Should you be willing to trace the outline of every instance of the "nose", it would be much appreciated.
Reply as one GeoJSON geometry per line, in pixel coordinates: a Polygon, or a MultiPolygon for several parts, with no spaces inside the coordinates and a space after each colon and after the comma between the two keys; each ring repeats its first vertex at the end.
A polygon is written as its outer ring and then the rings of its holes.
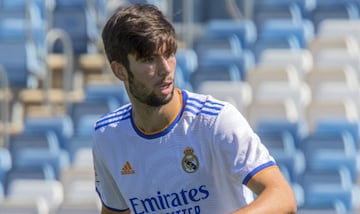
{"type": "Polygon", "coordinates": [[[158,66],[159,76],[166,75],[169,73],[174,72],[172,71],[176,68],[175,67],[176,62],[175,57],[168,57],[160,56],[159,59],[158,66]]]}

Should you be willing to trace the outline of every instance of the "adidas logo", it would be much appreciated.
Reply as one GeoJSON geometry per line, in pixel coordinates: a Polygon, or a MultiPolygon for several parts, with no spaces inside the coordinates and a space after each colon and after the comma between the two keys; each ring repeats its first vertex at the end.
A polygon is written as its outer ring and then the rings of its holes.
{"type": "Polygon", "coordinates": [[[132,169],[132,167],[128,161],[127,161],[123,167],[121,171],[121,174],[124,175],[131,174],[135,174],[135,170],[132,169]]]}

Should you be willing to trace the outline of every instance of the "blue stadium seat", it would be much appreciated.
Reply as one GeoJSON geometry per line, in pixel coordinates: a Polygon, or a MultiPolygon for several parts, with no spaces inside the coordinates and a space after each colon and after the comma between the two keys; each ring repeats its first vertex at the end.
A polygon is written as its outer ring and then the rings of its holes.
{"type": "Polygon", "coordinates": [[[246,74],[249,69],[254,67],[255,65],[255,59],[253,53],[250,51],[245,51],[245,49],[242,53],[236,54],[238,53],[234,53],[227,51],[223,51],[220,50],[216,51],[209,51],[205,53],[204,52],[199,60],[199,66],[204,66],[208,67],[215,66],[225,66],[232,65],[236,66],[239,71],[239,77],[243,82],[246,78],[246,74]]]}
{"type": "Polygon", "coordinates": [[[23,88],[30,87],[36,85],[37,79],[36,74],[40,73],[43,69],[43,65],[38,57],[36,48],[34,44],[30,41],[23,39],[15,40],[8,40],[0,40],[0,64],[2,64],[7,73],[8,78],[9,82],[11,88],[23,88]]]}
{"type": "Polygon", "coordinates": [[[357,162],[357,155],[354,144],[352,136],[348,132],[338,133],[329,133],[317,132],[315,133],[311,133],[302,140],[300,146],[305,155],[306,161],[306,165],[308,170],[332,170],[340,168],[346,168],[350,173],[351,178],[353,182],[356,182],[357,176],[357,170],[356,166],[357,162]]]}
{"type": "Polygon", "coordinates": [[[198,57],[198,60],[201,61],[201,57],[205,54],[212,51],[228,51],[237,54],[241,53],[243,51],[243,47],[241,45],[239,38],[234,35],[230,35],[225,37],[219,38],[211,38],[206,36],[202,36],[195,39],[193,43],[193,48],[198,57]]]}
{"type": "Polygon", "coordinates": [[[191,85],[189,81],[189,76],[187,81],[186,79],[185,81],[184,76],[187,74],[184,74],[185,72],[184,73],[180,66],[178,65],[176,66],[175,81],[175,86],[181,88],[191,91],[193,90],[191,85]]]}
{"type": "Polygon", "coordinates": [[[182,48],[184,49],[178,49],[176,55],[177,66],[179,67],[183,75],[184,82],[185,81],[189,81],[189,77],[191,73],[193,73],[196,69],[198,65],[198,58],[197,54],[194,49],[189,49],[191,48],[186,49],[182,48]]]}
{"type": "Polygon", "coordinates": [[[103,96],[103,97],[92,98],[88,98],[81,102],[77,103],[73,103],[68,111],[72,121],[74,129],[74,135],[90,135],[93,130],[93,126],[97,119],[103,115],[109,112],[114,110],[120,106],[120,104],[115,98],[103,96]]]}
{"type": "Polygon", "coordinates": [[[309,18],[314,24],[316,30],[321,22],[326,19],[358,19],[359,17],[359,9],[356,3],[355,2],[338,0],[317,0],[317,2],[316,6],[310,13],[309,18]]]}
{"type": "MultiPolygon", "coordinates": [[[[86,4],[87,6],[87,1],[76,1],[58,0],[52,12],[52,17],[53,21],[51,24],[52,28],[57,28],[62,29],[69,34],[70,40],[71,38],[74,54],[77,55],[91,53],[93,53],[97,51],[95,44],[95,42],[99,35],[95,14],[92,14],[88,7],[83,5],[86,4]]],[[[60,44],[56,43],[55,48],[55,52],[61,52],[62,48],[60,44]]]]}
{"type": "Polygon", "coordinates": [[[301,45],[299,41],[295,36],[291,35],[290,35],[286,37],[258,37],[252,48],[252,50],[254,54],[256,62],[259,62],[261,56],[263,52],[263,51],[271,49],[276,49],[297,50],[302,50],[301,45]]]}
{"type": "Polygon", "coordinates": [[[207,37],[214,38],[225,38],[229,36],[234,35],[239,39],[241,46],[245,49],[250,49],[255,41],[257,37],[257,30],[255,25],[253,21],[251,20],[239,20],[227,19],[225,20],[212,20],[208,22],[205,26],[205,33],[207,37]]]}
{"type": "Polygon", "coordinates": [[[12,165],[11,156],[10,151],[6,148],[2,147],[1,149],[0,147],[0,186],[3,186],[5,181],[5,176],[10,169],[11,169],[12,165]]]}
{"type": "Polygon", "coordinates": [[[228,10],[225,2],[224,1],[212,0],[205,0],[207,1],[203,1],[203,7],[202,7],[204,18],[205,23],[214,19],[231,19],[232,17],[228,10]]]}
{"type": "Polygon", "coordinates": [[[303,17],[307,17],[309,11],[314,7],[315,7],[316,3],[317,0],[258,0],[254,1],[254,6],[255,8],[260,7],[279,7],[289,6],[292,4],[293,4],[299,7],[302,15],[303,17]]]}
{"type": "Polygon", "coordinates": [[[306,136],[305,125],[302,121],[290,122],[286,121],[266,120],[268,121],[260,121],[255,128],[256,132],[263,133],[273,133],[279,135],[283,133],[284,132],[291,134],[291,135],[294,140],[295,147],[298,148],[301,143],[302,139],[306,136]]]}
{"type": "Polygon", "coordinates": [[[351,140],[354,144],[355,149],[357,150],[360,148],[359,135],[359,129],[360,124],[356,122],[336,121],[330,121],[328,122],[324,121],[320,121],[317,125],[315,129],[316,134],[317,133],[321,133],[324,135],[334,135],[341,136],[342,133],[348,133],[349,136],[351,136],[352,140],[351,140]]]}
{"type": "MultiPolygon", "coordinates": [[[[189,11],[184,11],[186,10],[185,5],[183,0],[173,0],[172,5],[173,3],[172,13],[172,17],[171,17],[173,22],[176,23],[186,22],[187,18],[186,16],[189,11]]],[[[194,12],[189,15],[192,16],[192,21],[196,23],[203,22],[205,21],[204,14],[205,14],[204,7],[204,3],[202,0],[200,1],[189,1],[188,3],[194,12]]]]}
{"type": "Polygon", "coordinates": [[[33,1],[17,0],[1,0],[0,7],[0,24],[2,28],[0,31],[3,31],[0,34],[20,36],[18,34],[26,39],[34,41],[39,49],[43,49],[44,54],[45,42],[44,43],[47,26],[47,20],[43,16],[38,4],[33,1]],[[11,34],[7,34],[10,30],[11,34]]]}
{"type": "Polygon", "coordinates": [[[281,132],[259,131],[258,130],[258,134],[260,138],[262,143],[269,149],[270,154],[274,157],[277,164],[286,168],[289,174],[288,177],[289,182],[294,183],[298,182],[298,178],[304,172],[305,168],[305,159],[302,151],[297,148],[296,147],[294,138],[292,134],[286,131],[281,132]]]}
{"type": "Polygon", "coordinates": [[[253,16],[252,20],[253,19],[257,27],[257,28],[261,28],[264,22],[269,21],[267,20],[285,19],[291,21],[295,22],[294,23],[302,21],[304,17],[303,17],[301,9],[297,4],[290,4],[288,5],[267,5],[265,6],[255,5],[253,16]]]}
{"type": "MultiPolygon", "coordinates": [[[[111,98],[117,101],[120,104],[128,103],[128,98],[125,89],[124,85],[121,83],[106,83],[102,84],[98,83],[92,84],[89,83],[84,86],[84,91],[86,99],[92,100],[95,99],[103,99],[104,97],[111,98]]],[[[114,100],[114,104],[117,104],[114,100]]]]}
{"type": "Polygon", "coordinates": [[[306,48],[309,41],[314,38],[315,34],[315,30],[312,22],[305,20],[297,22],[294,22],[290,20],[279,19],[277,20],[268,20],[264,21],[262,26],[257,30],[259,30],[258,34],[259,38],[287,38],[290,36],[294,36],[298,41],[302,49],[306,48]]]}
{"type": "Polygon", "coordinates": [[[190,84],[191,84],[194,91],[198,91],[197,90],[201,84],[205,81],[241,81],[240,75],[240,72],[237,66],[233,65],[215,65],[213,66],[199,66],[194,73],[191,74],[190,79],[190,84]]]}
{"type": "Polygon", "coordinates": [[[25,131],[10,137],[9,149],[12,154],[14,154],[18,152],[23,149],[43,149],[48,151],[52,153],[56,153],[60,151],[60,145],[58,139],[55,132],[51,131],[43,132],[35,132],[25,131]]]}
{"type": "Polygon", "coordinates": [[[350,174],[347,169],[343,168],[338,168],[340,169],[326,170],[306,171],[302,177],[301,185],[302,185],[304,189],[305,201],[304,205],[301,209],[324,209],[335,208],[334,206],[337,202],[341,202],[344,206],[346,211],[351,211],[353,207],[352,204],[352,187],[353,187],[350,174]]]}
{"type": "Polygon", "coordinates": [[[68,139],[74,135],[74,128],[72,120],[69,115],[64,115],[64,116],[42,117],[26,117],[24,120],[24,131],[26,132],[39,133],[49,132],[47,131],[53,131],[56,135],[58,139],[60,146],[61,149],[66,149],[67,147],[68,139]]]}
{"type": "Polygon", "coordinates": [[[45,163],[41,165],[29,166],[16,166],[12,168],[8,172],[6,175],[5,186],[4,184],[5,190],[5,194],[6,192],[7,194],[10,183],[17,179],[30,179],[51,180],[56,180],[56,173],[53,167],[47,163],[45,163]]]}
{"type": "Polygon", "coordinates": [[[41,14],[39,8],[32,1],[16,0],[1,0],[0,3],[0,20],[3,19],[11,18],[20,19],[28,21],[29,27],[35,26],[39,26],[42,22],[41,14]]]}
{"type": "Polygon", "coordinates": [[[38,130],[38,132],[26,132],[26,131],[12,137],[9,144],[9,149],[11,153],[14,167],[25,168],[37,167],[41,167],[45,164],[51,166],[55,173],[56,178],[58,179],[63,168],[68,167],[70,163],[70,159],[68,154],[65,150],[60,147],[57,137],[55,133],[50,131],[46,132],[44,130],[41,134],[38,130]]]}

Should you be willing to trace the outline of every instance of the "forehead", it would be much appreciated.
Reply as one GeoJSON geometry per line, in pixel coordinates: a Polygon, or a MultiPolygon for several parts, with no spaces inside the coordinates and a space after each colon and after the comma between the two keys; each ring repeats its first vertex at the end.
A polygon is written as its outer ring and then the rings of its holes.
{"type": "Polygon", "coordinates": [[[166,56],[175,53],[176,49],[175,50],[171,47],[170,47],[165,43],[160,46],[159,46],[152,51],[145,53],[131,53],[128,55],[132,55],[138,59],[144,58],[152,56],[166,56]]]}

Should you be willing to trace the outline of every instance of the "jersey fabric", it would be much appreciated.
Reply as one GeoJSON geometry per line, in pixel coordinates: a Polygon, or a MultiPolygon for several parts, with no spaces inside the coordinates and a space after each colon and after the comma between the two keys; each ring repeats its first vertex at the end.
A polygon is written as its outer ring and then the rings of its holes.
{"type": "Polygon", "coordinates": [[[128,104],[104,116],[97,121],[95,127],[95,138],[93,146],[93,150],[96,179],[96,189],[104,206],[115,211],[123,211],[129,209],[135,214],[155,213],[208,214],[230,213],[250,203],[253,199],[253,193],[245,186],[258,172],[277,166],[274,160],[239,111],[231,104],[217,100],[210,96],[193,93],[185,90],[175,89],[181,94],[182,106],[178,114],[166,128],[156,133],[144,133],[136,127],[132,118],[132,105],[128,104]]]}

